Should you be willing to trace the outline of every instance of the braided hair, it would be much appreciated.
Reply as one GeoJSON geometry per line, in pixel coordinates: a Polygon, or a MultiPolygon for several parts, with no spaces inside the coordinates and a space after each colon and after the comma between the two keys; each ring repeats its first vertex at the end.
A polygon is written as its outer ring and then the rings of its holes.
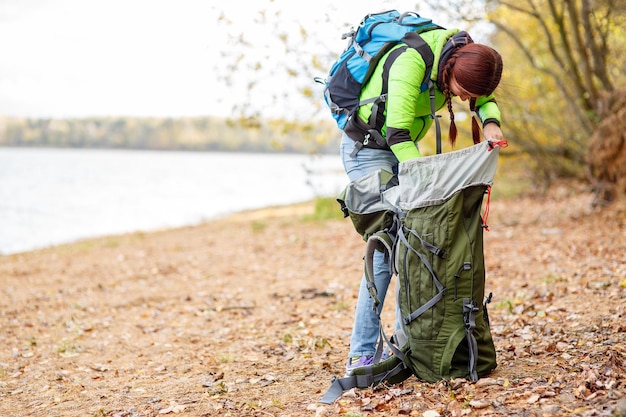
{"type": "MultiPolygon", "coordinates": [[[[501,56],[498,52],[488,46],[474,43],[470,43],[455,50],[446,61],[441,73],[442,77],[443,93],[446,98],[450,117],[449,140],[453,147],[456,142],[457,132],[452,105],[452,93],[449,86],[453,76],[459,86],[469,93],[475,96],[487,96],[493,93],[500,81],[503,67],[501,56]]],[[[475,114],[476,110],[476,98],[472,97],[469,101],[469,105],[472,116],[472,137],[475,144],[480,142],[480,128],[475,114]]]]}

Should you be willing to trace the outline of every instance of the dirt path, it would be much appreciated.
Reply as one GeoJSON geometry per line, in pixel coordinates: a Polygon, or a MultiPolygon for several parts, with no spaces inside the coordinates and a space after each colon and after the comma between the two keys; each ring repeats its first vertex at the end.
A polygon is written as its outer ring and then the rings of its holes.
{"type": "Polygon", "coordinates": [[[152,416],[172,414],[195,416],[274,416],[377,415],[444,416],[483,415],[512,416],[597,416],[626,415],[626,212],[617,208],[590,213],[588,194],[572,194],[565,188],[557,188],[549,201],[538,197],[492,203],[486,242],[488,290],[495,294],[490,312],[499,365],[493,374],[474,385],[463,381],[429,384],[411,378],[398,387],[352,391],[329,407],[317,403],[333,376],[342,374],[360,276],[363,244],[348,221],[302,222],[300,215],[312,209],[309,205],[269,210],[177,230],[112,237],[23,254],[0,257],[0,332],[3,342],[0,351],[0,416],[152,416]]]}

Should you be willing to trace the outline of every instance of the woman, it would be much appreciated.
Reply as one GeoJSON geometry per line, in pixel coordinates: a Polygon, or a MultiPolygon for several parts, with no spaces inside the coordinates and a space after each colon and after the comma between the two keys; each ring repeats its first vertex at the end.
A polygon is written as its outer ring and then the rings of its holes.
{"type": "MultiPolygon", "coordinates": [[[[345,127],[341,145],[341,155],[347,175],[351,181],[381,168],[397,174],[398,163],[421,156],[418,144],[433,123],[429,91],[422,92],[420,88],[425,75],[426,65],[420,54],[415,49],[409,48],[397,57],[389,69],[387,102],[376,127],[386,143],[380,144],[373,140],[366,140],[368,125],[374,104],[362,105],[345,127]]],[[[500,125],[500,112],[493,94],[500,81],[502,72],[502,59],[495,50],[485,45],[475,44],[467,33],[452,29],[434,29],[420,35],[433,51],[435,57],[431,77],[435,81],[435,106],[437,110],[446,105],[450,114],[449,140],[454,146],[457,134],[451,100],[454,96],[469,102],[470,110],[476,114],[482,123],[482,134],[485,139],[504,140],[500,125]]],[[[378,314],[373,310],[373,301],[369,295],[366,280],[363,276],[359,292],[346,370],[346,377],[354,368],[373,363],[380,326],[378,314]]],[[[381,252],[376,251],[374,255],[374,280],[381,300],[380,311],[391,279],[390,267],[381,252]]],[[[361,100],[379,96],[383,88],[382,73],[386,57],[382,57],[370,80],[361,90],[361,100]]],[[[474,144],[480,142],[480,130],[477,119],[472,117],[472,128],[474,144]]]]}

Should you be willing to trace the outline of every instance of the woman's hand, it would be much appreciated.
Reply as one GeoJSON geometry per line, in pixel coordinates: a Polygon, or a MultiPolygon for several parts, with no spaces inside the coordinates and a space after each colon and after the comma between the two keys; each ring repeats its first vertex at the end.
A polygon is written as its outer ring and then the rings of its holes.
{"type": "Polygon", "coordinates": [[[501,128],[495,123],[487,123],[483,128],[483,135],[485,140],[491,140],[500,141],[504,140],[503,134],[501,128]]]}

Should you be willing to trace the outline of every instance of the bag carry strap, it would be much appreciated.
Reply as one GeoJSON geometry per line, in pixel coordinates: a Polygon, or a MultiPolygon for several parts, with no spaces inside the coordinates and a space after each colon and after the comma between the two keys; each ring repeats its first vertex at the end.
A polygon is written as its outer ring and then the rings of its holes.
{"type": "MultiPolygon", "coordinates": [[[[402,362],[406,354],[399,348],[405,344],[398,343],[406,341],[406,337],[402,331],[395,333],[393,338],[397,344],[391,341],[386,335],[381,324],[379,324],[379,338],[372,365],[363,366],[355,369],[350,376],[333,379],[331,385],[320,401],[324,404],[331,404],[347,390],[354,388],[365,388],[377,385],[382,382],[399,383],[410,377],[414,373],[402,362]],[[385,345],[391,349],[393,355],[384,361],[379,362],[385,345]]],[[[374,280],[373,263],[373,256],[378,244],[382,243],[385,251],[390,257],[389,265],[392,269],[394,264],[393,258],[395,242],[394,235],[397,226],[392,226],[390,230],[385,230],[372,235],[367,240],[364,259],[365,267],[365,274],[368,290],[374,302],[374,311],[378,314],[379,322],[381,322],[378,310],[380,302],[374,280]]]]}
{"type": "MultiPolygon", "coordinates": [[[[366,243],[364,261],[365,276],[367,281],[367,288],[374,302],[373,308],[375,312],[381,303],[378,297],[377,289],[375,285],[374,276],[373,256],[379,242],[382,243],[388,255],[391,257],[393,256],[393,251],[392,247],[394,244],[393,238],[385,231],[381,231],[369,237],[366,243]]],[[[393,265],[393,258],[390,258],[390,266],[393,265]]]]}
{"type": "MultiPolygon", "coordinates": [[[[377,289],[375,285],[373,260],[374,258],[374,252],[377,248],[379,244],[383,245],[386,254],[389,258],[389,264],[391,275],[397,274],[395,267],[395,248],[397,239],[396,235],[400,232],[402,225],[398,218],[396,213],[393,218],[393,222],[391,226],[372,235],[368,239],[366,243],[364,258],[364,267],[365,277],[367,281],[367,288],[374,302],[373,308],[376,313],[381,302],[377,296],[377,289]]],[[[390,187],[386,187],[388,190],[390,187]]]]}
{"type": "Polygon", "coordinates": [[[331,385],[319,402],[325,404],[331,404],[346,391],[355,388],[366,388],[380,384],[382,382],[388,381],[395,384],[403,381],[411,376],[413,372],[398,358],[393,356],[377,365],[372,365],[356,368],[350,376],[341,378],[336,378],[332,381],[331,385]],[[373,373],[375,368],[378,373],[373,373]]]}
{"type": "Polygon", "coordinates": [[[442,154],[441,128],[439,119],[441,116],[436,114],[435,97],[435,91],[434,82],[431,80],[429,80],[430,103],[431,109],[431,113],[430,117],[434,120],[436,128],[436,154],[442,154]]]}

